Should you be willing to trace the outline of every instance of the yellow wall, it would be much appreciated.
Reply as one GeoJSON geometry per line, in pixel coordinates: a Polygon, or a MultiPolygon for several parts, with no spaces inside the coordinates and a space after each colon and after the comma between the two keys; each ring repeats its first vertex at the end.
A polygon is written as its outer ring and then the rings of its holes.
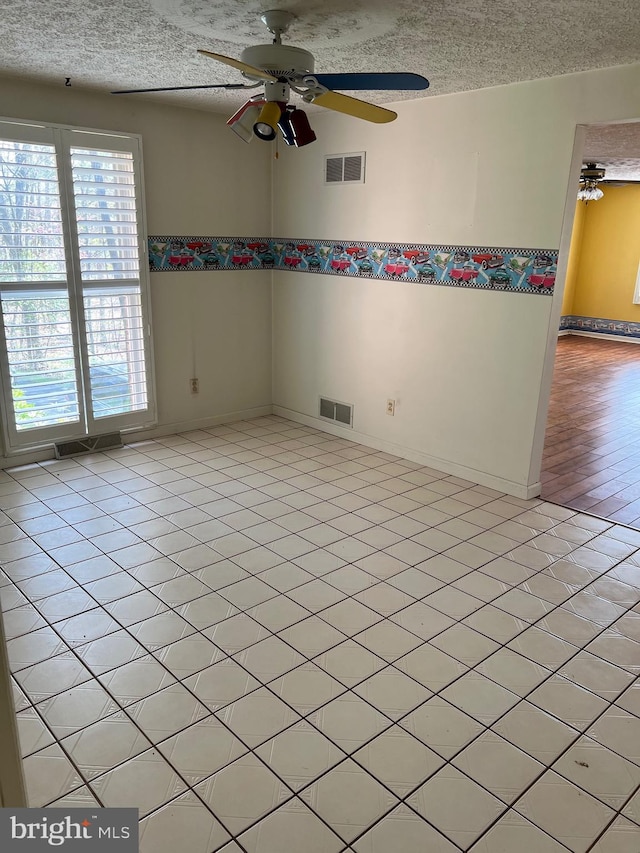
{"type": "Polygon", "coordinates": [[[562,312],[562,316],[573,314],[573,306],[575,291],[578,275],[584,228],[585,213],[587,208],[583,202],[577,202],[576,207],[565,284],[565,289],[563,297],[562,312]]]}
{"type": "MultiPolygon", "coordinates": [[[[579,316],[617,320],[640,322],[640,305],[634,305],[632,301],[640,256],[640,185],[617,187],[605,185],[603,199],[588,204],[584,212],[581,241],[576,247],[575,266],[572,301],[563,306],[563,314],[573,314],[579,316]]],[[[567,286],[568,291],[570,282],[568,277],[567,286]]]]}

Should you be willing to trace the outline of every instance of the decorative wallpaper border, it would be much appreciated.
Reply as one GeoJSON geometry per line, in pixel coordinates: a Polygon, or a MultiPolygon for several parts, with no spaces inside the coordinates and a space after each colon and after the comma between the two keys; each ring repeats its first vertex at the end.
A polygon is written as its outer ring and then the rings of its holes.
{"type": "Polygon", "coordinates": [[[566,315],[561,317],[560,327],[560,331],[580,331],[610,335],[631,338],[640,338],[640,323],[629,321],[623,321],[600,318],[593,318],[574,315],[566,315]]]}
{"type": "Polygon", "coordinates": [[[253,237],[152,236],[148,238],[150,270],[154,272],[171,271],[199,271],[245,269],[277,269],[301,272],[414,283],[551,295],[554,290],[558,250],[501,248],[356,241],[253,237]]]}

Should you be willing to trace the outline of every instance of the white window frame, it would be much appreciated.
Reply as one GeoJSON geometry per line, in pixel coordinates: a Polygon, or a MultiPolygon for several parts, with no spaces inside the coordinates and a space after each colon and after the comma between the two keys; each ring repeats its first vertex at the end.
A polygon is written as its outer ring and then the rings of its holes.
{"type": "MultiPolygon", "coordinates": [[[[128,432],[154,426],[157,422],[149,272],[143,167],[142,140],[140,135],[0,117],[0,138],[31,144],[46,144],[55,146],[60,197],[63,210],[62,225],[64,238],[67,280],[58,284],[68,293],[71,318],[76,331],[73,336],[76,380],[80,399],[80,422],[18,432],[13,421],[13,411],[8,411],[11,389],[4,325],[0,320],[0,392],[2,396],[1,421],[5,457],[52,446],[56,441],[115,431],[128,432]],[[131,280],[123,279],[82,281],[79,259],[70,153],[73,147],[130,152],[133,157],[139,263],[138,283],[141,301],[143,345],[146,367],[147,409],[108,417],[92,417],[88,367],[82,372],[81,364],[88,365],[88,350],[84,318],[83,293],[93,288],[100,289],[121,288],[131,284],[131,280]]],[[[0,282],[0,291],[54,291],[58,283],[53,281],[22,283],[0,282]]]]}

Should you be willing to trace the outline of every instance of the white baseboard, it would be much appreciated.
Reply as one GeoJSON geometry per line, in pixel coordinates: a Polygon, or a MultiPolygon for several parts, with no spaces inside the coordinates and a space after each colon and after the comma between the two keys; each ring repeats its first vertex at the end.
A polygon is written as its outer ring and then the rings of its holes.
{"type": "Polygon", "coordinates": [[[581,336],[599,339],[636,344],[640,344],[640,338],[622,335],[617,335],[577,330],[565,330],[559,334],[566,334],[574,336],[581,336]]]}
{"type": "Polygon", "coordinates": [[[30,450],[20,451],[7,455],[0,456],[0,470],[22,466],[50,460],[55,458],[53,446],[45,448],[40,448],[36,450],[30,450]]]}
{"type": "MultiPolygon", "coordinates": [[[[272,405],[267,405],[249,409],[231,412],[211,417],[158,425],[144,429],[122,432],[123,443],[126,444],[199,429],[205,429],[215,426],[241,420],[246,420],[272,414],[273,410],[272,405]]],[[[9,455],[0,456],[0,470],[25,465],[51,460],[55,458],[53,445],[32,450],[18,451],[9,455]]]]}
{"type": "Polygon", "coordinates": [[[274,414],[348,440],[353,441],[432,468],[522,499],[531,499],[537,497],[541,490],[541,483],[539,482],[527,486],[482,472],[454,462],[433,457],[420,451],[379,439],[373,436],[327,422],[322,419],[306,415],[274,404],[273,409],[274,414]]]}
{"type": "MultiPolygon", "coordinates": [[[[406,459],[522,499],[532,499],[540,494],[541,486],[539,482],[527,486],[482,472],[454,462],[433,457],[420,451],[390,442],[344,427],[279,406],[266,405],[205,418],[159,425],[150,428],[123,433],[124,444],[200,429],[205,429],[223,424],[275,414],[333,435],[366,445],[378,450],[406,459]]],[[[0,469],[31,464],[55,458],[54,447],[0,457],[0,469]]]]}

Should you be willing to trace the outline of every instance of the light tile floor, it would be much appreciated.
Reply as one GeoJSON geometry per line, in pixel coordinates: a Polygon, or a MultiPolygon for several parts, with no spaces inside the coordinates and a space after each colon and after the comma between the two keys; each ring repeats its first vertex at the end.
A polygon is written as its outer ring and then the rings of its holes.
{"type": "Polygon", "coordinates": [[[273,416],[133,444],[112,452],[19,467],[0,473],[0,586],[30,804],[136,806],[140,809],[142,852],[249,853],[397,853],[472,851],[639,853],[640,841],[640,532],[537,500],[523,501],[273,416]]]}

